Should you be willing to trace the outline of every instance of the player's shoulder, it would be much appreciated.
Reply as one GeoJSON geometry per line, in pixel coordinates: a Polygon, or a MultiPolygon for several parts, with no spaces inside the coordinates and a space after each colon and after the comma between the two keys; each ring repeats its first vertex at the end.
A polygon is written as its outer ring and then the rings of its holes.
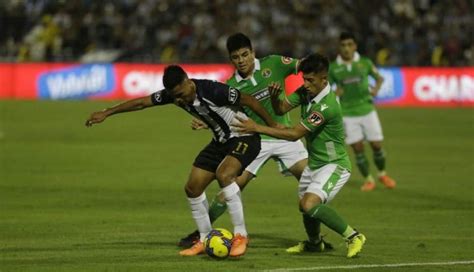
{"type": "Polygon", "coordinates": [[[225,83],[230,86],[234,86],[237,85],[237,80],[235,76],[235,74],[231,74],[233,75],[231,77],[227,79],[225,83]]]}
{"type": "Polygon", "coordinates": [[[286,56],[272,54],[259,59],[261,63],[269,63],[281,65],[282,64],[287,65],[291,64],[294,60],[294,58],[286,56]]]}
{"type": "Polygon", "coordinates": [[[365,64],[371,64],[372,62],[372,61],[369,57],[362,55],[361,54],[359,62],[361,62],[365,64]]]}
{"type": "Polygon", "coordinates": [[[338,61],[333,60],[335,61],[331,61],[329,65],[329,70],[332,70],[340,66],[341,65],[336,62],[338,61]]]}
{"type": "Polygon", "coordinates": [[[328,115],[332,115],[340,113],[340,107],[336,94],[332,91],[331,91],[319,102],[321,112],[325,112],[328,115]]]}

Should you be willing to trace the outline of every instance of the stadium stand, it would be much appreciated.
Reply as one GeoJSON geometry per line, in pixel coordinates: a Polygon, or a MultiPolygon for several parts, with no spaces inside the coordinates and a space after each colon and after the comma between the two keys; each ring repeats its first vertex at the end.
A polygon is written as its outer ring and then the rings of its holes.
{"type": "Polygon", "coordinates": [[[229,34],[238,31],[248,34],[254,42],[258,56],[276,53],[297,57],[316,51],[335,57],[338,34],[344,30],[351,30],[358,35],[360,49],[380,66],[474,66],[474,48],[472,33],[474,27],[473,2],[469,0],[396,0],[384,1],[338,0],[319,1],[311,0],[212,0],[108,0],[104,1],[82,0],[6,0],[0,2],[0,61],[14,62],[43,61],[110,61],[160,63],[180,62],[193,63],[214,63],[227,61],[224,42],[229,34]]]}

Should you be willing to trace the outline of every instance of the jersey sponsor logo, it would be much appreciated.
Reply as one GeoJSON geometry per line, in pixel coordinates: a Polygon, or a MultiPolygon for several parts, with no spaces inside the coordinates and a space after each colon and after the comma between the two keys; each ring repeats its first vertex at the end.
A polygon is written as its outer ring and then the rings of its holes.
{"type": "Polygon", "coordinates": [[[307,119],[312,125],[317,126],[318,126],[324,122],[324,117],[318,112],[312,112],[307,119]]]}
{"type": "Polygon", "coordinates": [[[236,89],[232,87],[230,87],[229,90],[228,100],[233,104],[235,103],[238,97],[238,94],[240,92],[236,89]]]}
{"type": "Polygon", "coordinates": [[[287,57],[283,56],[282,55],[281,60],[283,64],[287,64],[287,65],[291,63],[293,60],[291,57],[287,57]]]}
{"type": "Polygon", "coordinates": [[[355,84],[361,82],[362,78],[358,76],[354,76],[356,77],[350,77],[343,80],[342,82],[344,85],[351,84],[355,84]]]}
{"type": "Polygon", "coordinates": [[[270,97],[270,93],[268,89],[266,88],[253,94],[252,95],[253,97],[259,101],[266,99],[270,97]]]}
{"type": "Polygon", "coordinates": [[[322,104],[321,107],[321,112],[327,109],[328,108],[330,107],[325,104],[322,104]]]}
{"type": "Polygon", "coordinates": [[[62,99],[83,98],[96,95],[103,95],[112,93],[115,88],[115,74],[111,64],[89,64],[85,65],[80,65],[41,74],[38,80],[39,98],[58,99],[62,99]]]}
{"type": "Polygon", "coordinates": [[[271,76],[272,72],[269,68],[266,68],[262,70],[262,76],[265,78],[269,78],[271,76]]]}

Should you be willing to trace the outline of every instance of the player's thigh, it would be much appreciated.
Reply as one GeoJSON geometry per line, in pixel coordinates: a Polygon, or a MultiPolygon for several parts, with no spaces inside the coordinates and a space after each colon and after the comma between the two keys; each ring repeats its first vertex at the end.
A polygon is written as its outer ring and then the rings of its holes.
{"type": "Polygon", "coordinates": [[[279,161],[283,164],[284,168],[288,169],[294,175],[300,177],[301,173],[306,165],[304,165],[305,160],[308,158],[308,154],[307,150],[301,140],[296,141],[283,141],[276,143],[276,147],[274,152],[274,156],[276,156],[279,161]],[[299,166],[293,168],[293,166],[299,163],[299,166]]]}
{"type": "Polygon", "coordinates": [[[383,136],[382,127],[377,113],[375,110],[370,113],[365,116],[364,116],[362,125],[363,127],[366,140],[372,142],[381,141],[383,140],[383,136]]]}
{"type": "Polygon", "coordinates": [[[242,173],[243,169],[244,169],[256,158],[259,153],[261,148],[260,137],[259,135],[253,135],[251,136],[246,136],[234,138],[228,142],[228,147],[226,156],[219,165],[216,171],[216,176],[221,186],[225,186],[229,184],[238,176],[242,173]]]}
{"type": "Polygon", "coordinates": [[[188,180],[185,186],[185,190],[188,197],[197,197],[201,195],[205,190],[210,183],[215,179],[215,173],[210,171],[193,166],[189,175],[188,180]]]}
{"type": "Polygon", "coordinates": [[[246,171],[250,173],[254,176],[257,176],[258,172],[260,169],[273,154],[274,149],[274,145],[269,141],[261,141],[261,147],[260,151],[256,157],[245,169],[246,171]]]}
{"type": "Polygon", "coordinates": [[[359,117],[343,117],[343,121],[345,133],[345,140],[346,144],[350,145],[363,140],[364,139],[364,135],[361,118],[359,117]]]}
{"type": "Polygon", "coordinates": [[[333,199],[348,180],[350,176],[350,172],[346,169],[336,164],[328,164],[316,169],[312,170],[307,167],[303,172],[301,179],[300,178],[299,194],[300,200],[304,195],[305,193],[309,193],[317,195],[321,199],[322,203],[327,203],[333,199]]]}
{"type": "Polygon", "coordinates": [[[235,181],[236,181],[237,176],[238,176],[242,173],[241,169],[243,169],[242,167],[242,163],[236,158],[232,156],[229,155],[224,158],[219,166],[216,171],[216,177],[221,187],[224,187],[230,184],[235,181]]]}

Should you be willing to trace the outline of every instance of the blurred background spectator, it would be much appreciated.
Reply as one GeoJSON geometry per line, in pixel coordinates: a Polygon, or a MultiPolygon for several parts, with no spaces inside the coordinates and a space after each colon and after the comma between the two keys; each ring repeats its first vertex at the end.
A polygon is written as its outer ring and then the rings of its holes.
{"type": "Polygon", "coordinates": [[[249,35],[259,56],[275,53],[296,57],[301,57],[310,52],[317,51],[335,58],[339,33],[346,30],[352,31],[358,36],[359,51],[370,57],[380,66],[474,66],[474,48],[473,41],[474,17],[472,0],[394,0],[382,1],[348,0],[129,0],[2,0],[0,4],[0,61],[20,62],[39,61],[110,61],[160,63],[180,62],[185,63],[218,63],[228,61],[224,43],[229,34],[239,31],[249,35]]]}

